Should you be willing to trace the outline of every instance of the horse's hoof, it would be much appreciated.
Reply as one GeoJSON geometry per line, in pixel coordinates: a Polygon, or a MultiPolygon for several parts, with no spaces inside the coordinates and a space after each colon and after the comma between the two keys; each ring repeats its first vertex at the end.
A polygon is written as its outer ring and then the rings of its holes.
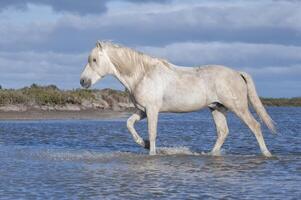
{"type": "Polygon", "coordinates": [[[143,147],[145,147],[145,143],[143,139],[141,138],[140,138],[136,140],[136,143],[143,147]]]}
{"type": "Polygon", "coordinates": [[[221,156],[221,151],[212,151],[208,153],[208,155],[215,156],[221,156]]]}
{"type": "Polygon", "coordinates": [[[148,140],[144,140],[144,148],[146,149],[150,149],[150,141],[148,140]]]}
{"type": "Polygon", "coordinates": [[[217,157],[222,156],[221,152],[219,151],[211,151],[209,152],[202,152],[201,155],[212,156],[216,156],[217,157]]]}
{"type": "Polygon", "coordinates": [[[263,154],[264,156],[269,158],[272,157],[273,157],[271,153],[268,151],[267,151],[263,152],[263,154]]]}

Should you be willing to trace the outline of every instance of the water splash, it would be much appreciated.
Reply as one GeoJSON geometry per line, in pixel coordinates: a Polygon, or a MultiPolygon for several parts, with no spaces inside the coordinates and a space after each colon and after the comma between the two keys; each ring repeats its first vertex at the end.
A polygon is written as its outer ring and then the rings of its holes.
{"type": "Polygon", "coordinates": [[[157,148],[157,154],[162,155],[200,155],[199,153],[191,151],[188,147],[160,147],[162,148],[157,148]]]}

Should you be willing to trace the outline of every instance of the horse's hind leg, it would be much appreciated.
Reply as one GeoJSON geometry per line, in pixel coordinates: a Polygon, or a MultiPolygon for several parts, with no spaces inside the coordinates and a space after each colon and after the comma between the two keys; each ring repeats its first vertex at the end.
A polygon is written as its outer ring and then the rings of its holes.
{"type": "Polygon", "coordinates": [[[219,108],[215,108],[211,109],[211,112],[213,117],[217,132],[217,139],[215,144],[211,152],[212,155],[220,155],[220,150],[229,132],[226,117],[226,108],[222,107],[217,107],[219,108]]]}
{"type": "Polygon", "coordinates": [[[144,147],[145,148],[147,148],[149,145],[146,146],[145,142],[144,141],[139,135],[136,130],[135,131],[134,125],[136,122],[141,120],[145,118],[146,116],[144,112],[140,111],[139,111],[135,113],[127,120],[127,127],[129,131],[133,137],[136,143],[144,147]]]}
{"type": "Polygon", "coordinates": [[[249,108],[246,108],[242,110],[234,110],[235,114],[249,127],[254,134],[258,142],[260,148],[263,155],[267,157],[271,157],[272,155],[267,148],[261,131],[261,126],[259,122],[257,122],[248,109],[249,108]]]}

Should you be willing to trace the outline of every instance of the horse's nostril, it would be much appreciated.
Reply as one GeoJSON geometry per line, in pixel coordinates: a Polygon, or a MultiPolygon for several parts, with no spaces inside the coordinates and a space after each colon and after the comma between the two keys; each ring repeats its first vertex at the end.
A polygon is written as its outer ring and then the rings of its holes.
{"type": "Polygon", "coordinates": [[[91,85],[91,80],[89,79],[82,78],[81,80],[80,78],[80,83],[82,87],[87,88],[89,88],[91,85]]]}
{"type": "Polygon", "coordinates": [[[85,81],[84,79],[80,79],[80,84],[83,85],[84,85],[85,81]]]}

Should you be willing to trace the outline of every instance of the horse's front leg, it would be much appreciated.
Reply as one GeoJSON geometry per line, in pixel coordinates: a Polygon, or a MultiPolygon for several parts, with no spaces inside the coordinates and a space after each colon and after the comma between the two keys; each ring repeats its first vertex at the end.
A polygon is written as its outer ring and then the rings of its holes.
{"type": "Polygon", "coordinates": [[[136,143],[140,145],[145,148],[149,148],[149,144],[145,142],[144,141],[141,137],[137,132],[134,127],[134,124],[138,121],[142,120],[143,119],[146,117],[145,113],[142,111],[138,111],[132,115],[127,121],[127,127],[129,131],[133,137],[136,143]]]}
{"type": "Polygon", "coordinates": [[[156,155],[156,144],[157,130],[158,114],[158,110],[154,108],[147,108],[146,111],[148,123],[149,142],[150,148],[149,154],[152,155],[156,155]]]}

